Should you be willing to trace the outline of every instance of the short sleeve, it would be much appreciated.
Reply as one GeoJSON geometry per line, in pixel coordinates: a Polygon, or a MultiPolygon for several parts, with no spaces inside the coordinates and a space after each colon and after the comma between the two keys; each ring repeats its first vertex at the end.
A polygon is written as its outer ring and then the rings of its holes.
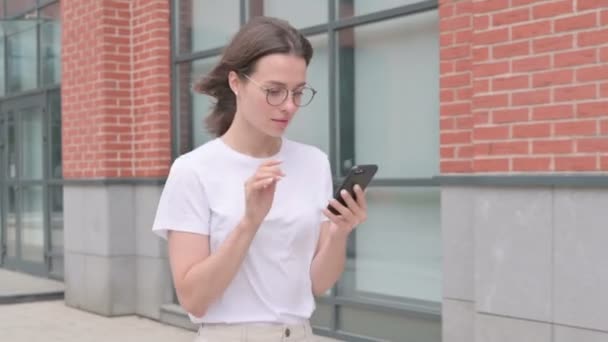
{"type": "MultiPolygon", "coordinates": [[[[329,201],[333,196],[333,179],[329,160],[326,155],[323,160],[324,164],[323,169],[322,181],[323,187],[322,191],[323,197],[323,202],[321,206],[326,207],[329,201]]],[[[321,213],[321,222],[329,221],[329,218],[323,213],[321,213]]]]}
{"type": "Polygon", "coordinates": [[[159,236],[166,239],[169,230],[209,235],[209,204],[202,182],[195,168],[189,166],[188,160],[181,156],[173,164],[171,168],[160,198],[152,230],[159,236]]]}

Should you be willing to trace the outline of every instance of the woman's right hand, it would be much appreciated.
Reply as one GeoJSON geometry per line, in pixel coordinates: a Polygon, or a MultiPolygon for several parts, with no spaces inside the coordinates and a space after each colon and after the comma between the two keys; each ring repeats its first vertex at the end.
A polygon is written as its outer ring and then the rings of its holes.
{"type": "Polygon", "coordinates": [[[275,160],[269,160],[262,163],[258,168],[255,174],[245,182],[246,207],[245,212],[245,219],[257,228],[263,221],[272,206],[277,182],[285,176],[280,167],[281,161],[275,160]]]}

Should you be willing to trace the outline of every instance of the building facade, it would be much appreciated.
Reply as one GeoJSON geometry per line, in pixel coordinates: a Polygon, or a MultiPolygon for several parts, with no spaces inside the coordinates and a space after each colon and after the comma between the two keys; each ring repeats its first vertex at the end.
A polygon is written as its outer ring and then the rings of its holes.
{"type": "Polygon", "coordinates": [[[151,233],[151,223],[172,159],[211,139],[202,124],[211,101],[190,91],[193,82],[216,64],[227,41],[251,16],[266,15],[286,19],[308,36],[315,50],[307,81],[319,91],[312,104],[300,110],[287,136],[319,147],[329,154],[336,184],[340,182],[346,170],[356,163],[379,163],[377,179],[369,189],[369,220],[350,237],[346,271],[336,286],[318,300],[313,322],[317,333],[357,341],[521,341],[597,341],[607,339],[608,253],[602,244],[607,240],[608,172],[608,3],[592,0],[426,0],[359,1],[355,0],[233,0],[229,1],[181,0],[2,1],[4,65],[0,103],[0,157],[2,266],[65,280],[67,305],[108,316],[135,314],[191,328],[175,300],[164,243],[151,233]]]}

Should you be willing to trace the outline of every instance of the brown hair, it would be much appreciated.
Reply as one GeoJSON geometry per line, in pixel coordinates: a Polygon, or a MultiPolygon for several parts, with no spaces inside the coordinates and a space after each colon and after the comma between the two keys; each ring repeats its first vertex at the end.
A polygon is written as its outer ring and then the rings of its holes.
{"type": "Polygon", "coordinates": [[[310,41],[299,32],[286,21],[279,19],[267,17],[254,17],[238,31],[224,51],[220,61],[211,72],[200,79],[194,86],[194,90],[199,93],[206,94],[215,98],[216,100],[211,112],[204,121],[210,133],[220,136],[226,132],[232,123],[236,110],[236,98],[229,85],[228,78],[229,71],[235,71],[240,77],[254,73],[256,61],[267,55],[276,53],[291,54],[304,58],[308,66],[313,53],[310,41]]]}

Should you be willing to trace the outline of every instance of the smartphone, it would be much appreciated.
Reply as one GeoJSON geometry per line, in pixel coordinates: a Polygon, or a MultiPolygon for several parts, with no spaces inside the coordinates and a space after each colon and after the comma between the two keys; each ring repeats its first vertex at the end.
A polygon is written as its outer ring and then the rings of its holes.
{"type": "MultiPolygon", "coordinates": [[[[337,201],[346,206],[346,204],[340,193],[343,190],[347,190],[352,197],[356,199],[356,195],[354,192],[354,185],[358,184],[364,191],[373,178],[379,167],[375,164],[367,164],[365,165],[357,165],[352,167],[349,171],[344,180],[342,184],[337,190],[334,195],[334,197],[337,201]]],[[[334,214],[339,216],[339,212],[330,205],[328,205],[328,210],[334,214]]]]}

